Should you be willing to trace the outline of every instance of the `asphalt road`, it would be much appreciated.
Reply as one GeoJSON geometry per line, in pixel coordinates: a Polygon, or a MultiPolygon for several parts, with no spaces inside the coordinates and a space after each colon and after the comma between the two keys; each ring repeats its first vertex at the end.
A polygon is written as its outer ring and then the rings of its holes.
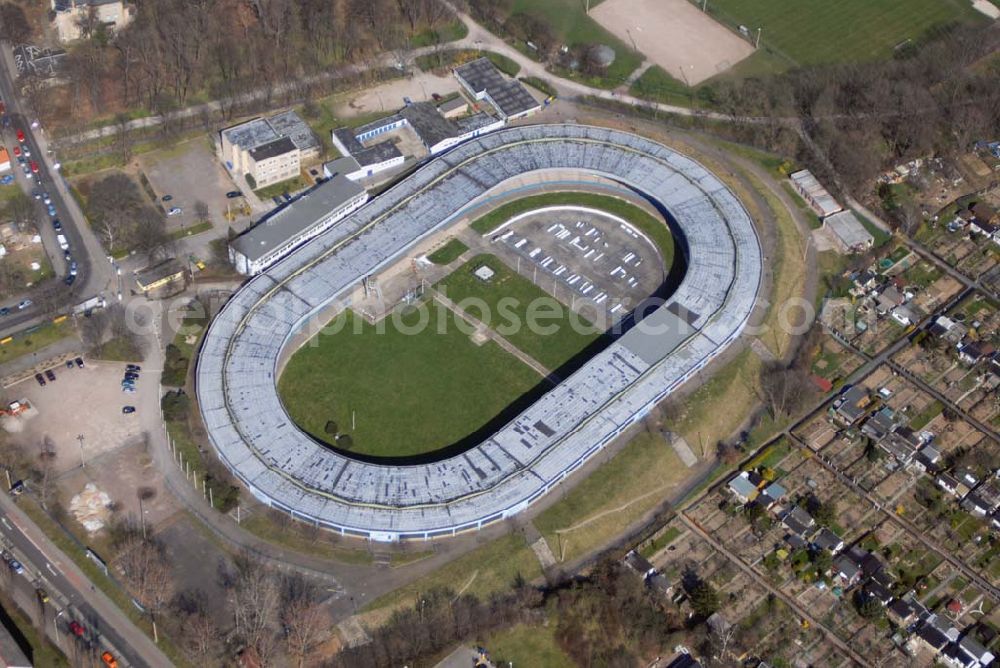
{"type": "MultiPolygon", "coordinates": [[[[21,167],[11,155],[13,173],[17,181],[29,194],[36,190],[47,192],[63,226],[62,234],[66,235],[72,257],[78,263],[78,274],[73,286],[65,286],[62,281],[69,269],[57,244],[49,215],[39,201],[37,215],[39,230],[58,277],[51,281],[63,293],[61,310],[97,295],[106,289],[111,279],[112,271],[105,259],[104,251],[90,229],[61,174],[53,168],[56,158],[47,152],[48,146],[42,128],[31,129],[31,117],[23,107],[14,79],[11,46],[7,43],[0,43],[0,97],[5,103],[10,124],[2,133],[4,144],[12,149],[17,143],[16,130],[24,130],[25,142],[20,146],[29,148],[32,156],[27,160],[36,162],[40,171],[27,181],[21,167]]],[[[0,306],[13,306],[12,313],[0,320],[0,336],[36,323],[43,315],[38,305],[18,311],[15,306],[26,295],[18,295],[0,306]]]]}
{"type": "MultiPolygon", "coordinates": [[[[59,633],[66,633],[70,620],[78,621],[85,629],[84,641],[92,643],[102,651],[106,649],[132,666],[171,666],[170,662],[140,630],[101,592],[96,591],[79,569],[46,538],[4,493],[0,498],[0,535],[7,544],[13,546],[16,555],[26,569],[25,575],[12,577],[25,583],[15,586],[35,588],[35,580],[51,594],[50,610],[44,610],[46,623],[52,623],[59,633]]],[[[66,635],[66,642],[59,643],[65,651],[72,636],[66,635]]]]}

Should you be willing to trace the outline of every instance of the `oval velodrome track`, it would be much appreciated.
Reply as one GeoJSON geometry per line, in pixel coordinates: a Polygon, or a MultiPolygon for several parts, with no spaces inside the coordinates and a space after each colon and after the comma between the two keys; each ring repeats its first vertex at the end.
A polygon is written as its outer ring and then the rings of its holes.
{"type": "Polygon", "coordinates": [[[433,160],[418,171],[242,287],[214,319],[204,339],[197,367],[197,399],[211,442],[227,466],[262,501],[302,519],[347,534],[386,540],[435,537],[478,528],[526,509],[735,341],[748,321],[761,283],[761,248],[752,220],[731,190],[700,164],[655,142],[628,133],[578,125],[539,125],[511,128],[474,139],[433,160]],[[282,406],[276,389],[278,360],[287,341],[335,299],[345,299],[362,278],[392,264],[419,241],[456,223],[482,195],[509,179],[535,170],[579,170],[610,178],[637,191],[670,213],[684,237],[688,269],[680,286],[667,301],[483,443],[462,454],[427,464],[396,466],[361,462],[324,448],[296,427],[282,406]]]}

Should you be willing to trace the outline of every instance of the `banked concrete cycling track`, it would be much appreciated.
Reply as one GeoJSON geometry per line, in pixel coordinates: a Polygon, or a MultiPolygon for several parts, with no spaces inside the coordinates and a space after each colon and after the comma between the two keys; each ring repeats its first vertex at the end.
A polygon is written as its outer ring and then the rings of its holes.
{"type": "Polygon", "coordinates": [[[439,157],[244,285],[234,294],[210,325],[200,349],[196,378],[198,403],[209,437],[225,465],[261,500],[298,518],[341,533],[385,541],[439,537],[478,528],[525,510],[734,342],[748,322],[762,281],[761,247],[753,222],[739,200],[718,178],[695,161],[648,139],[611,129],[567,124],[514,127],[471,140],[439,157]],[[639,194],[670,215],[688,266],[679,287],[639,322],[485,441],[458,455],[430,463],[395,465],[357,460],[316,443],[291,421],[279,398],[275,383],[283,348],[317,314],[348,295],[362,278],[390,265],[420,241],[455,224],[488,193],[507,180],[541,170],[569,171],[608,178],[639,194]]]}

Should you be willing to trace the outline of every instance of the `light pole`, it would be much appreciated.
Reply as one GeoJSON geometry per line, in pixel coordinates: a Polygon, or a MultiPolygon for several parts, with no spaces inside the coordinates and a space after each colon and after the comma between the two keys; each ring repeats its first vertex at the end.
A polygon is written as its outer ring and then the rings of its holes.
{"type": "Polygon", "coordinates": [[[85,438],[83,434],[78,434],[77,439],[79,444],[81,460],[81,467],[85,468],[86,464],[84,452],[84,446],[83,448],[85,438]]]}

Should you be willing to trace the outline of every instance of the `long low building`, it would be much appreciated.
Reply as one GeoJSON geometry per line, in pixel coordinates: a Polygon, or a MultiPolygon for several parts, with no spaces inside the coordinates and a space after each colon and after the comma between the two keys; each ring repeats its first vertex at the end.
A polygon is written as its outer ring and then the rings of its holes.
{"type": "Polygon", "coordinates": [[[391,140],[375,142],[379,137],[403,128],[409,128],[431,156],[441,153],[464,141],[501,128],[505,125],[504,119],[481,112],[466,117],[454,119],[446,118],[433,104],[426,102],[409,103],[397,113],[353,129],[345,127],[334,129],[331,134],[331,141],[342,156],[348,156],[356,160],[359,166],[357,170],[346,175],[353,180],[364,178],[403,164],[405,157],[391,140]]]}
{"type": "Polygon", "coordinates": [[[359,208],[368,200],[368,195],[362,187],[341,174],[337,174],[296,199],[289,205],[278,209],[230,242],[229,251],[230,261],[239,273],[250,276],[256,275],[275,262],[286,256],[303,243],[322,233],[359,208]]]}
{"type": "Polygon", "coordinates": [[[207,432],[221,459],[258,499],[295,517],[341,533],[383,541],[432,538],[480,528],[525,510],[639,420],[656,404],[696,374],[740,336],[754,308],[762,276],[761,248],[752,220],[738,199],[717,177],[695,161],[648,139],[609,129],[569,124],[515,127],[476,138],[428,162],[415,173],[249,281],[229,301],[207,330],[198,360],[197,399],[207,432]],[[342,303],[363,278],[392,265],[423,240],[456,224],[507,183],[524,176],[556,171],[608,178],[648,198],[673,219],[689,267],[678,289],[664,303],[652,306],[645,318],[482,443],[457,456],[418,465],[389,465],[356,460],[318,444],[292,422],[275,389],[280,361],[287,345],[335,302],[342,303]]]}

